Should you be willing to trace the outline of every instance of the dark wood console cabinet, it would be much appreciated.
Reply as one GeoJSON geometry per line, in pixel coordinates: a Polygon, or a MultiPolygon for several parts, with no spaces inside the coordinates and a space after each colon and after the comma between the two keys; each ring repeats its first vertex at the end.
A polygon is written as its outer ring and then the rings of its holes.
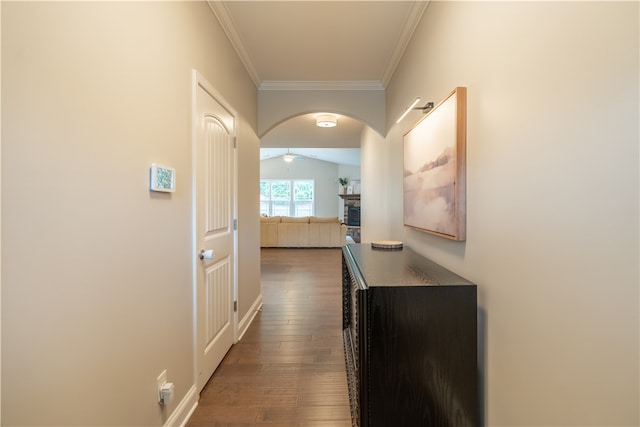
{"type": "Polygon", "coordinates": [[[477,348],[477,290],[475,285],[406,247],[400,250],[373,249],[369,244],[350,244],[343,247],[342,259],[343,305],[343,334],[353,426],[408,427],[474,427],[479,426],[477,348]]]}

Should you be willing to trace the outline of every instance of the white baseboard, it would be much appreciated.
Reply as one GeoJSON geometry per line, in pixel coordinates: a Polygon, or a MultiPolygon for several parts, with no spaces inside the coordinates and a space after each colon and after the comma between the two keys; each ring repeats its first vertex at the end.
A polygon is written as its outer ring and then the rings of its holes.
{"type": "Polygon", "coordinates": [[[165,423],[163,427],[184,427],[197,407],[199,395],[196,390],[197,389],[195,385],[193,385],[165,423]]]}
{"type": "Polygon", "coordinates": [[[238,341],[240,341],[246,331],[261,308],[263,304],[262,296],[260,293],[245,316],[241,320],[238,325],[238,341]]]}

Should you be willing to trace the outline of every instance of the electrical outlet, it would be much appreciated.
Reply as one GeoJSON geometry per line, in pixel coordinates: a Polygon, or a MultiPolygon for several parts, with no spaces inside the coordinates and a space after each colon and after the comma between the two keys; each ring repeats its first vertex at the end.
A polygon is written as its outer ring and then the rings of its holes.
{"type": "Polygon", "coordinates": [[[162,387],[167,381],[167,373],[166,368],[157,378],[157,390],[156,388],[157,394],[157,398],[158,402],[162,403],[162,396],[161,391],[162,387]]]}

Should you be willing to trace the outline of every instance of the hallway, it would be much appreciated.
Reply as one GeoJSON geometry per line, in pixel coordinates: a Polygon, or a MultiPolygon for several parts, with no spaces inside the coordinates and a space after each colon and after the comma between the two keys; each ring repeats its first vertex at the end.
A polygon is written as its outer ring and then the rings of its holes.
{"type": "Polygon", "coordinates": [[[346,427],[351,426],[341,330],[341,251],[337,249],[261,249],[261,280],[264,305],[240,342],[233,346],[202,392],[199,404],[187,425],[189,427],[212,426],[319,426],[346,427]]]}

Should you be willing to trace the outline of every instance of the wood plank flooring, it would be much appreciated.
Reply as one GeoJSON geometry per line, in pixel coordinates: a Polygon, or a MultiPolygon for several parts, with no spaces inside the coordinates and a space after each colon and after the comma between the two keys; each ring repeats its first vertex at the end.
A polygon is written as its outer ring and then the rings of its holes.
{"type": "Polygon", "coordinates": [[[279,249],[263,248],[261,252],[262,262],[261,282],[264,305],[240,342],[233,346],[201,393],[199,404],[186,427],[217,426],[266,426],[351,427],[342,338],[341,297],[341,249],[279,249]]]}

